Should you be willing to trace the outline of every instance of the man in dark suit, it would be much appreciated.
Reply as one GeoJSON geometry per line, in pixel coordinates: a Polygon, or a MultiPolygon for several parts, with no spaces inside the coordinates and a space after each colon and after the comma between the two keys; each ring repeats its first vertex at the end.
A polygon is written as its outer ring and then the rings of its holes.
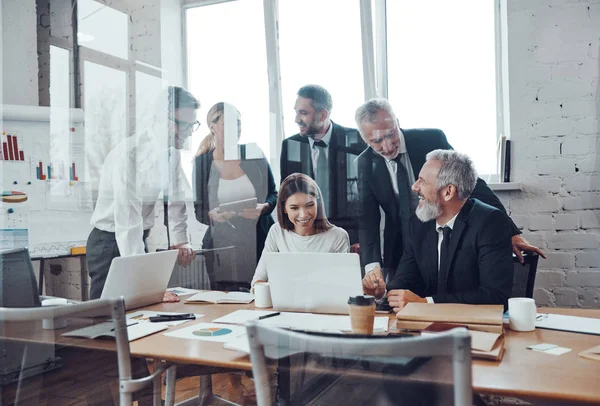
{"type": "Polygon", "coordinates": [[[477,175],[472,161],[467,155],[451,150],[434,150],[427,155],[427,160],[412,188],[419,198],[416,215],[411,217],[409,224],[409,235],[395,278],[386,284],[380,270],[370,271],[363,280],[364,292],[380,298],[387,292],[388,303],[396,312],[411,302],[483,304],[503,304],[506,308],[511,291],[513,279],[512,248],[512,225],[505,213],[470,196],[477,182],[477,175]]]}
{"type": "Polygon", "coordinates": [[[349,235],[353,251],[358,251],[358,222],[356,216],[358,209],[357,177],[354,159],[367,147],[357,130],[343,127],[331,121],[332,99],[328,91],[319,85],[306,85],[299,90],[295,106],[296,115],[295,120],[299,127],[300,132],[283,141],[280,160],[281,182],[292,173],[303,173],[314,179],[319,186],[323,195],[328,219],[335,225],[345,229],[349,235]]]}
{"type": "MultiPolygon", "coordinates": [[[[401,258],[408,230],[409,219],[416,208],[416,196],[410,191],[410,187],[416,180],[414,175],[419,173],[425,161],[426,153],[436,149],[452,149],[443,132],[437,129],[401,129],[389,102],[384,99],[371,99],[356,110],[356,121],[362,137],[369,146],[358,158],[358,184],[360,205],[359,220],[359,236],[361,261],[366,273],[376,268],[383,269],[384,275],[391,279],[396,270],[401,258]],[[383,231],[383,262],[382,257],[380,231],[380,206],[385,214],[385,227],[383,231]]],[[[478,179],[471,196],[506,213],[502,204],[482,179],[478,179]]],[[[545,257],[542,252],[522,238],[517,227],[512,223],[512,239],[513,249],[518,257],[522,259],[521,251],[534,251],[545,257]]]]}

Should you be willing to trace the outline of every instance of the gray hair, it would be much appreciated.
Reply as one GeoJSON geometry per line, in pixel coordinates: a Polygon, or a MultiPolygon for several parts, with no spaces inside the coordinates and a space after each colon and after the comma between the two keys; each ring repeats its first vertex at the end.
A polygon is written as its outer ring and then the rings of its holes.
{"type": "Polygon", "coordinates": [[[306,98],[312,100],[312,105],[314,109],[318,112],[324,110],[331,112],[332,108],[332,98],[329,92],[323,87],[319,85],[314,84],[310,84],[302,87],[298,90],[297,95],[300,97],[306,98]]]}
{"type": "Polygon", "coordinates": [[[470,196],[476,184],[478,176],[473,162],[469,156],[458,151],[437,149],[428,153],[426,157],[426,161],[437,160],[441,162],[441,166],[437,178],[437,185],[438,189],[445,187],[449,185],[453,185],[457,188],[457,192],[459,199],[464,200],[470,196]]]}
{"type": "Polygon", "coordinates": [[[361,105],[356,111],[355,115],[355,119],[359,132],[361,128],[361,124],[365,122],[372,123],[376,120],[376,116],[379,111],[385,111],[391,116],[393,120],[396,120],[396,117],[391,105],[387,99],[381,98],[373,98],[361,105]]]}

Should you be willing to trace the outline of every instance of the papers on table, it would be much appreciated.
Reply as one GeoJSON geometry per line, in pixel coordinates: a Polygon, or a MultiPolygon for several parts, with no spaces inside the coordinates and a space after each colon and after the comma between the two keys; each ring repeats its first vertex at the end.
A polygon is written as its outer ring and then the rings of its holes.
{"type": "Polygon", "coordinates": [[[194,294],[199,292],[200,291],[196,289],[192,289],[181,287],[174,287],[170,288],[167,288],[167,291],[169,291],[181,296],[184,295],[194,294]]]}
{"type": "Polygon", "coordinates": [[[590,334],[600,335],[600,319],[598,319],[554,314],[538,314],[536,320],[536,327],[540,328],[590,334]]]}
{"type": "MultiPolygon", "coordinates": [[[[127,320],[129,325],[129,321],[136,321],[142,323],[151,323],[150,321],[149,318],[154,316],[163,315],[169,315],[182,314],[177,312],[160,312],[145,310],[147,311],[137,311],[126,315],[127,320]]],[[[193,321],[193,319],[188,319],[184,320],[179,320],[160,322],[155,322],[151,324],[156,324],[166,326],[177,326],[186,322],[193,321]]],[[[197,319],[204,316],[201,314],[195,314],[196,318],[197,319]]]]}
{"type": "Polygon", "coordinates": [[[198,323],[185,328],[166,333],[165,334],[166,336],[204,341],[229,342],[241,336],[246,334],[246,330],[243,326],[208,323],[198,323]]]}
{"type": "MultiPolygon", "coordinates": [[[[264,324],[272,326],[297,330],[327,332],[351,332],[350,317],[341,315],[328,315],[305,313],[282,312],[277,316],[272,317],[259,321],[264,324]]],[[[273,313],[273,310],[238,310],[213,321],[214,323],[237,324],[244,324],[248,321],[252,320],[256,320],[261,316],[273,313]]],[[[382,317],[375,317],[374,326],[374,332],[387,332],[389,319],[386,315],[382,317]]]]}
{"type": "Polygon", "coordinates": [[[228,342],[224,343],[223,348],[238,351],[246,354],[250,354],[250,348],[247,334],[244,334],[235,338],[228,342]]]}
{"type": "Polygon", "coordinates": [[[559,345],[544,343],[533,345],[526,347],[529,349],[538,352],[542,352],[546,354],[557,355],[561,355],[570,352],[572,349],[564,347],[557,346],[559,345]]]}

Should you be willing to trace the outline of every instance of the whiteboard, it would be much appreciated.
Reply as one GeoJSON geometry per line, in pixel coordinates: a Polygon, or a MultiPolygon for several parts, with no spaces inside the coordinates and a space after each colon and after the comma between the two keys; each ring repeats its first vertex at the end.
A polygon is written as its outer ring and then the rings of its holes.
{"type": "MultiPolygon", "coordinates": [[[[83,118],[83,110],[62,108],[30,106],[2,105],[1,123],[0,162],[2,172],[0,187],[4,195],[13,194],[27,197],[24,202],[4,201],[0,202],[0,230],[27,230],[29,250],[34,257],[47,257],[69,254],[72,246],[84,246],[92,227],[89,223],[93,208],[91,187],[86,178],[85,138],[83,118]]],[[[0,248],[6,248],[9,242],[0,239],[0,248]]]]}

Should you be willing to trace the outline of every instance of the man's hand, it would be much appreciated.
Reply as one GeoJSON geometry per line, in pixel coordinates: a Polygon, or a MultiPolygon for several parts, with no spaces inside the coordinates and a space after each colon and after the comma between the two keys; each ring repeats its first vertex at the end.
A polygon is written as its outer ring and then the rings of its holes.
{"type": "Polygon", "coordinates": [[[363,292],[367,295],[371,295],[378,299],[379,299],[385,294],[386,286],[381,270],[378,266],[365,275],[362,282],[363,286],[363,292]]]}
{"type": "Polygon", "coordinates": [[[195,259],[196,255],[195,251],[190,244],[185,243],[183,244],[175,245],[170,248],[178,250],[178,263],[183,266],[186,267],[191,264],[191,262],[195,259]]]}
{"type": "Polygon", "coordinates": [[[255,220],[256,219],[261,215],[267,212],[270,206],[268,203],[264,203],[260,204],[260,203],[256,205],[256,208],[252,209],[243,209],[245,210],[239,213],[240,216],[251,220],[255,220]]]}
{"type": "Polygon", "coordinates": [[[520,264],[524,262],[524,257],[523,259],[522,251],[529,252],[534,252],[538,254],[545,259],[546,257],[544,253],[538,248],[532,245],[520,235],[513,235],[512,238],[513,251],[519,260],[520,264]]]}
{"type": "Polygon", "coordinates": [[[360,254],[360,245],[359,243],[355,243],[350,246],[350,251],[351,253],[355,253],[360,254]]]}
{"type": "Polygon", "coordinates": [[[180,300],[177,294],[174,293],[170,291],[165,291],[165,292],[163,296],[162,302],[179,302],[180,300]]]}
{"type": "Polygon", "coordinates": [[[389,305],[391,306],[396,313],[404,308],[408,303],[413,302],[418,302],[427,303],[427,299],[419,296],[409,290],[398,289],[389,291],[387,295],[389,305]]]}

